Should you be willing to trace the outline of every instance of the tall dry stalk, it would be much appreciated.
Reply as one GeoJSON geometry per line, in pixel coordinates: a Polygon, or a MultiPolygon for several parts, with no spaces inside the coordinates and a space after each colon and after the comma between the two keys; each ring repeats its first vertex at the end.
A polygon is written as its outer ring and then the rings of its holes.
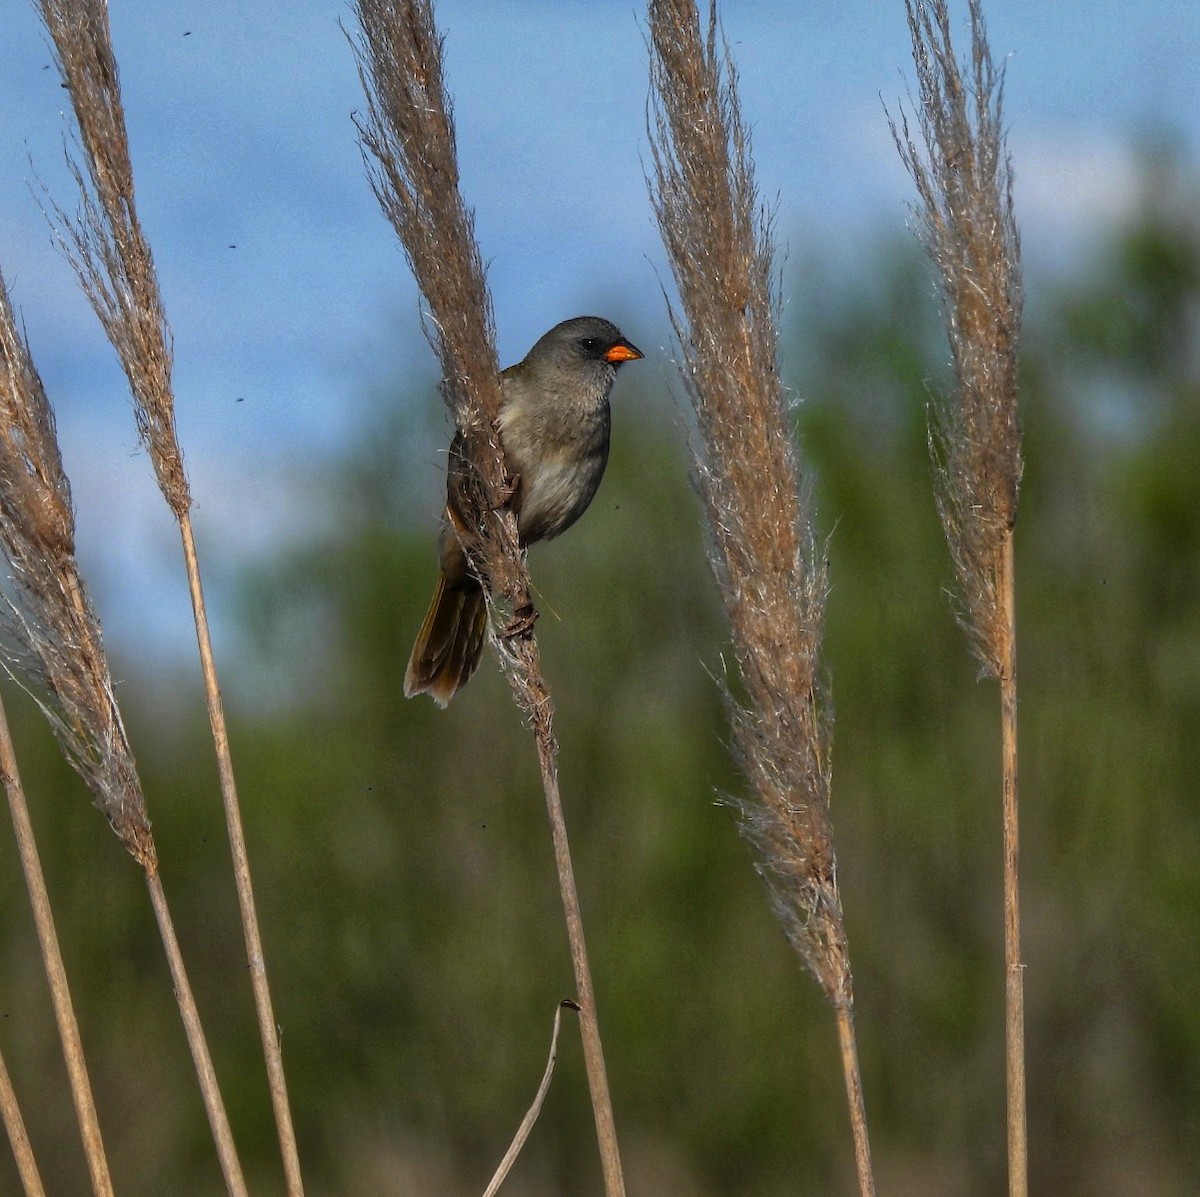
{"type": "Polygon", "coordinates": [[[3,1121],[8,1135],[23,1188],[26,1197],[45,1197],[45,1192],[12,1082],[2,1054],[0,1054],[0,1117],[3,1121]]]}
{"type": "Polygon", "coordinates": [[[491,301],[469,211],[460,196],[453,117],[442,74],[442,44],[430,0],[356,0],[355,12],[362,34],[352,44],[367,101],[366,114],[356,120],[372,190],[400,240],[428,308],[432,343],[443,372],[442,394],[466,440],[464,458],[474,466],[470,500],[475,518],[463,541],[474,570],[482,580],[491,615],[492,640],[518,706],[532,727],[537,747],[574,970],[585,1059],[607,1197],[619,1197],[625,1192],[594,994],[557,776],[558,750],[549,691],[541,669],[526,562],[518,540],[516,518],[506,504],[512,490],[496,428],[500,398],[491,301]]]}
{"type": "MultiPolygon", "coordinates": [[[[158,872],[157,855],[142,789],[116,701],[98,622],[79,573],[74,550],[74,520],[68,483],[62,468],[52,412],[24,341],[11,330],[3,338],[7,353],[16,352],[0,401],[0,545],[10,569],[3,616],[7,663],[39,701],[68,759],[89,785],[96,802],[127,849],[144,871],[214,1138],[231,1195],[242,1197],[245,1187],[220,1093],[158,872]]],[[[6,297],[0,311],[11,325],[11,309],[6,297]]]]}
{"type": "Polygon", "coordinates": [[[923,150],[917,146],[902,113],[899,129],[890,122],[898,150],[918,189],[918,230],[935,267],[957,387],[931,403],[930,435],[938,508],[958,577],[962,606],[961,621],[985,674],[998,679],[1001,695],[1007,1116],[1010,1197],[1026,1197],[1027,1177],[1023,964],[1021,960],[1018,863],[1016,636],[1013,543],[1022,465],[1017,372],[1022,299],[1019,237],[1013,210],[1011,162],[1006,149],[1002,115],[1003,71],[995,68],[989,48],[980,0],[969,0],[971,56],[960,66],[953,48],[946,0],[905,0],[920,99],[917,122],[923,150]]]}
{"type": "Polygon", "coordinates": [[[854,1027],[852,980],[829,814],[831,731],[820,650],[827,586],[823,547],[816,538],[808,486],[802,481],[785,389],[778,370],[778,300],[769,215],[759,205],[746,126],[738,102],[736,69],[718,31],[716,3],[711,4],[706,35],[693,0],[650,0],[652,201],[679,294],[680,310],[669,306],[682,358],[680,372],[697,421],[692,450],[709,530],[709,558],[728,617],[744,699],[727,694],[735,753],[754,795],[737,804],[742,824],[791,945],[820,984],[835,1010],[861,1194],[872,1194],[874,1186],[854,1027]]]}
{"type": "Polygon", "coordinates": [[[190,514],[191,498],[175,426],[171,339],[149,246],[137,218],[133,177],[116,60],[112,45],[105,0],[38,0],[42,16],[56,47],[58,62],[74,108],[83,150],[84,170],[71,161],[80,196],[80,213],[74,221],[57,208],[64,243],[83,287],[121,361],[133,395],[136,420],[163,495],[179,525],[242,924],[257,1017],[289,1197],[302,1197],[303,1187],[276,1020],[272,1004],[227,731],[190,514]]]}
{"type": "MultiPolygon", "coordinates": [[[[93,1194],[111,1197],[113,1189],[77,1019],[73,1004],[26,797],[20,777],[6,712],[0,701],[0,774],[7,794],[16,843],[31,904],[41,954],[49,985],[53,1009],[64,1056],[76,1119],[79,1126],[93,1194]]],[[[13,1146],[23,1176],[26,1168],[15,1140],[13,1146]]]]}
{"type": "MultiPolygon", "coordinates": [[[[43,494],[55,497],[50,508],[43,513],[40,535],[51,549],[70,546],[70,494],[58,455],[53,418],[25,341],[18,329],[4,279],[0,273],[0,511],[11,510],[13,519],[20,519],[23,509],[39,506],[43,494]]],[[[4,708],[0,702],[0,775],[7,794],[16,842],[33,914],[77,1119],[80,1127],[93,1193],[112,1196],[112,1184],[79,1031],[27,803],[4,708]]]]}

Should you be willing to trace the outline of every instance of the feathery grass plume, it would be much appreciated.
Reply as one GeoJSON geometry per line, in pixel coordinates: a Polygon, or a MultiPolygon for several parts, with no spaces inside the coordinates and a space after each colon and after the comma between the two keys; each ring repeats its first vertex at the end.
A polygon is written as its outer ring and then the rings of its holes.
{"type": "Polygon", "coordinates": [[[176,432],[172,380],[172,344],[151,255],[136,212],[133,176],[117,67],[104,0],[38,0],[42,16],[54,42],[61,71],[72,100],[86,169],[67,156],[80,193],[80,211],[74,221],[55,205],[61,239],[85,291],[121,361],[133,395],[136,421],[165,499],[179,523],[236,886],[261,1042],[289,1197],[301,1197],[303,1186],[276,1019],[273,1010],[226,725],[190,515],[191,499],[176,432]]]}
{"type": "Polygon", "coordinates": [[[935,268],[957,384],[952,393],[932,399],[930,427],[937,504],[958,577],[963,609],[960,619],[985,673],[999,679],[1001,700],[1006,997],[1006,1072],[1009,1193],[1013,1197],[1027,1193],[1027,1147],[1024,1046],[1024,966],[1021,960],[1018,863],[1017,730],[1014,535],[1022,466],[1017,380],[1022,294],[1019,243],[1012,198],[1013,177],[1002,122],[1003,76],[991,58],[980,0],[969,0],[971,56],[961,67],[954,53],[946,0],[905,0],[920,99],[917,119],[923,150],[917,145],[902,113],[900,127],[888,117],[897,148],[918,189],[918,230],[935,268]]]}
{"type": "Polygon", "coordinates": [[[823,547],[816,539],[808,487],[801,480],[786,394],[778,369],[777,294],[770,217],[759,205],[746,126],[738,102],[736,69],[719,35],[715,2],[710,9],[706,37],[693,0],[650,0],[652,200],[683,310],[668,302],[681,357],[681,374],[697,420],[692,449],[710,535],[709,559],[726,609],[745,702],[728,695],[735,754],[755,796],[735,804],[781,922],[793,947],[820,984],[837,1012],[861,1190],[874,1191],[853,1030],[852,982],[829,814],[831,729],[820,652],[827,584],[823,547]]]}
{"type": "Polygon", "coordinates": [[[425,0],[395,4],[388,0],[358,0],[355,11],[363,34],[353,46],[367,105],[366,114],[354,116],[370,184],[383,213],[395,230],[427,304],[432,327],[430,339],[443,373],[442,393],[456,424],[468,437],[466,460],[473,465],[478,491],[469,550],[473,567],[492,583],[486,588],[490,602],[507,600],[514,609],[529,605],[527,578],[514,568],[520,558],[515,517],[504,505],[507,477],[495,423],[501,406],[491,298],[474,232],[474,216],[461,200],[452,107],[442,76],[442,38],[437,31],[432,4],[425,0]]]}
{"type": "MultiPolygon", "coordinates": [[[[244,1197],[246,1190],[226,1114],[159,874],[157,854],[141,785],[113,691],[99,623],[79,573],[74,550],[74,520],[68,483],[61,462],[52,410],[26,345],[17,331],[6,290],[0,278],[0,535],[0,545],[10,570],[0,627],[4,634],[5,668],[38,699],[68,760],[82,776],[117,835],[144,872],[203,1097],[229,1191],[235,1197],[244,1197]]],[[[95,1192],[111,1194],[111,1184],[92,1169],[95,1192]]],[[[5,770],[16,778],[11,759],[5,770]]]]}
{"type": "Polygon", "coordinates": [[[65,752],[89,786],[98,805],[130,853],[148,871],[158,867],[145,804],[112,687],[98,622],[79,575],[74,550],[74,522],[69,486],[61,463],[52,411],[27,347],[17,331],[6,289],[0,279],[0,367],[4,372],[0,395],[0,544],[11,568],[3,622],[11,664],[32,684],[65,752]]]}
{"type": "Polygon", "coordinates": [[[958,576],[964,609],[962,623],[987,674],[999,678],[1005,673],[1007,629],[1001,582],[1005,543],[1016,520],[1022,465],[1017,389],[1018,345],[1022,304],[1019,236],[1013,211],[1011,162],[1005,148],[1002,117],[1003,73],[992,63],[980,0],[970,0],[971,57],[961,70],[954,55],[946,0],[905,0],[921,103],[916,122],[924,151],[915,143],[906,117],[890,124],[900,155],[918,189],[917,230],[936,269],[957,386],[952,393],[935,396],[931,404],[931,443],[934,453],[938,506],[958,576]]]}
{"type": "Polygon", "coordinates": [[[177,517],[189,509],[191,501],[176,433],[171,379],[173,342],[162,305],[151,252],[137,217],[132,170],[117,65],[112,46],[105,0],[39,0],[40,12],[56,47],[58,61],[75,110],[86,173],[69,154],[67,159],[78,186],[81,207],[74,221],[55,206],[63,242],[81,283],[123,365],[133,393],[139,433],[147,445],[161,490],[177,517]]]}
{"type": "Polygon", "coordinates": [[[464,456],[471,477],[463,501],[470,508],[471,526],[459,532],[473,569],[481,580],[490,612],[490,636],[517,703],[528,719],[536,741],[575,976],[583,1048],[607,1197],[623,1197],[625,1190],[584,934],[558,783],[558,748],[553,729],[553,710],[533,630],[536,613],[530,597],[530,580],[514,514],[506,502],[513,492],[497,430],[500,396],[491,300],[475,236],[473,216],[460,195],[453,116],[442,73],[442,43],[430,0],[356,0],[355,11],[361,35],[351,41],[367,102],[366,114],[354,117],[368,177],[379,204],[396,231],[428,309],[431,341],[443,373],[442,393],[466,442],[464,456]]]}
{"type": "MultiPolygon", "coordinates": [[[[0,272],[0,520],[7,509],[13,522],[25,527],[24,511],[34,515],[27,527],[27,552],[39,555],[73,552],[72,516],[69,491],[59,456],[52,414],[26,343],[17,327],[5,281],[0,272]]],[[[0,773],[8,799],[16,841],[32,910],[92,1186],[98,1197],[112,1194],[112,1185],[82,1044],[47,889],[4,707],[0,700],[0,773]]]]}

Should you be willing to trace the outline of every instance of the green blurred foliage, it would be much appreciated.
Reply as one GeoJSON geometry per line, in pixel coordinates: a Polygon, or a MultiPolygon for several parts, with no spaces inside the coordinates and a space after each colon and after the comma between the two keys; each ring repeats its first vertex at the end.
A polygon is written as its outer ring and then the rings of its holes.
{"type": "MultiPolygon", "coordinates": [[[[341,467],[318,479],[334,531],[264,563],[237,583],[251,669],[225,663],[236,763],[303,1161],[311,1195],[478,1193],[531,1098],[544,1062],[553,1008],[573,987],[533,745],[490,664],[446,713],[401,697],[402,671],[433,580],[438,476],[428,421],[396,398],[341,467]]],[[[1169,157],[1149,163],[1144,210],[1110,238],[1087,271],[1036,297],[1026,326],[1022,399],[1027,467],[1018,532],[1024,907],[1032,1185],[1037,1192],[1082,1196],[1191,1193],[1200,1119],[1200,603],[1200,225],[1196,183],[1169,157]]],[[[649,362],[621,378],[611,472],[580,529],[533,554],[544,662],[554,691],[565,797],[631,1194],[758,1197],[852,1191],[851,1155],[832,1017],[780,934],[722,795],[743,789],[728,759],[719,682],[727,647],[666,372],[649,362]]],[[[998,703],[993,685],[979,683],[947,595],[952,575],[931,498],[923,403],[947,356],[926,268],[913,246],[881,242],[869,280],[807,266],[788,314],[787,365],[832,570],[825,653],[837,706],[834,794],[840,873],[855,971],[862,1067],[882,1194],[998,1193],[1004,1173],[998,703]]],[[[216,1194],[219,1179],[141,881],[57,754],[31,703],[6,690],[120,1192],[216,1194]]],[[[165,880],[255,1193],[282,1191],[202,704],[192,677],[165,696],[142,662],[123,663],[121,692],[155,818],[165,880]]],[[[52,1193],[85,1191],[60,1058],[14,850],[4,839],[1,1038],[52,1193]]],[[[506,1192],[543,1195],[600,1192],[582,1059],[568,1019],[551,1099],[506,1192]]],[[[0,1191],[17,1189],[5,1158],[0,1191]]]]}

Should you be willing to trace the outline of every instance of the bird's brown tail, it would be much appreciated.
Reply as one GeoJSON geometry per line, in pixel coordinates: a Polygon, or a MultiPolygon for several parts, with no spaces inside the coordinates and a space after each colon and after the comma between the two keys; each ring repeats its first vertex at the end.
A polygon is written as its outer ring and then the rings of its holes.
{"type": "Polygon", "coordinates": [[[407,697],[427,692],[440,707],[446,707],[453,696],[470,679],[481,659],[487,628],[487,610],[482,589],[478,581],[468,574],[460,581],[450,583],[444,574],[439,574],[438,585],[415,642],[406,672],[404,690],[407,697]]]}

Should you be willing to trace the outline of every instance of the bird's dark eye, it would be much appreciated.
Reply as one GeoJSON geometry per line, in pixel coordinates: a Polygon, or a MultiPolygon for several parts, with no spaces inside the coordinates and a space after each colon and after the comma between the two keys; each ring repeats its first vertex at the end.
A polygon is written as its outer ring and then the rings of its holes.
{"type": "Polygon", "coordinates": [[[598,353],[600,349],[600,342],[595,338],[588,337],[580,340],[580,346],[586,353],[594,355],[598,353]]]}

